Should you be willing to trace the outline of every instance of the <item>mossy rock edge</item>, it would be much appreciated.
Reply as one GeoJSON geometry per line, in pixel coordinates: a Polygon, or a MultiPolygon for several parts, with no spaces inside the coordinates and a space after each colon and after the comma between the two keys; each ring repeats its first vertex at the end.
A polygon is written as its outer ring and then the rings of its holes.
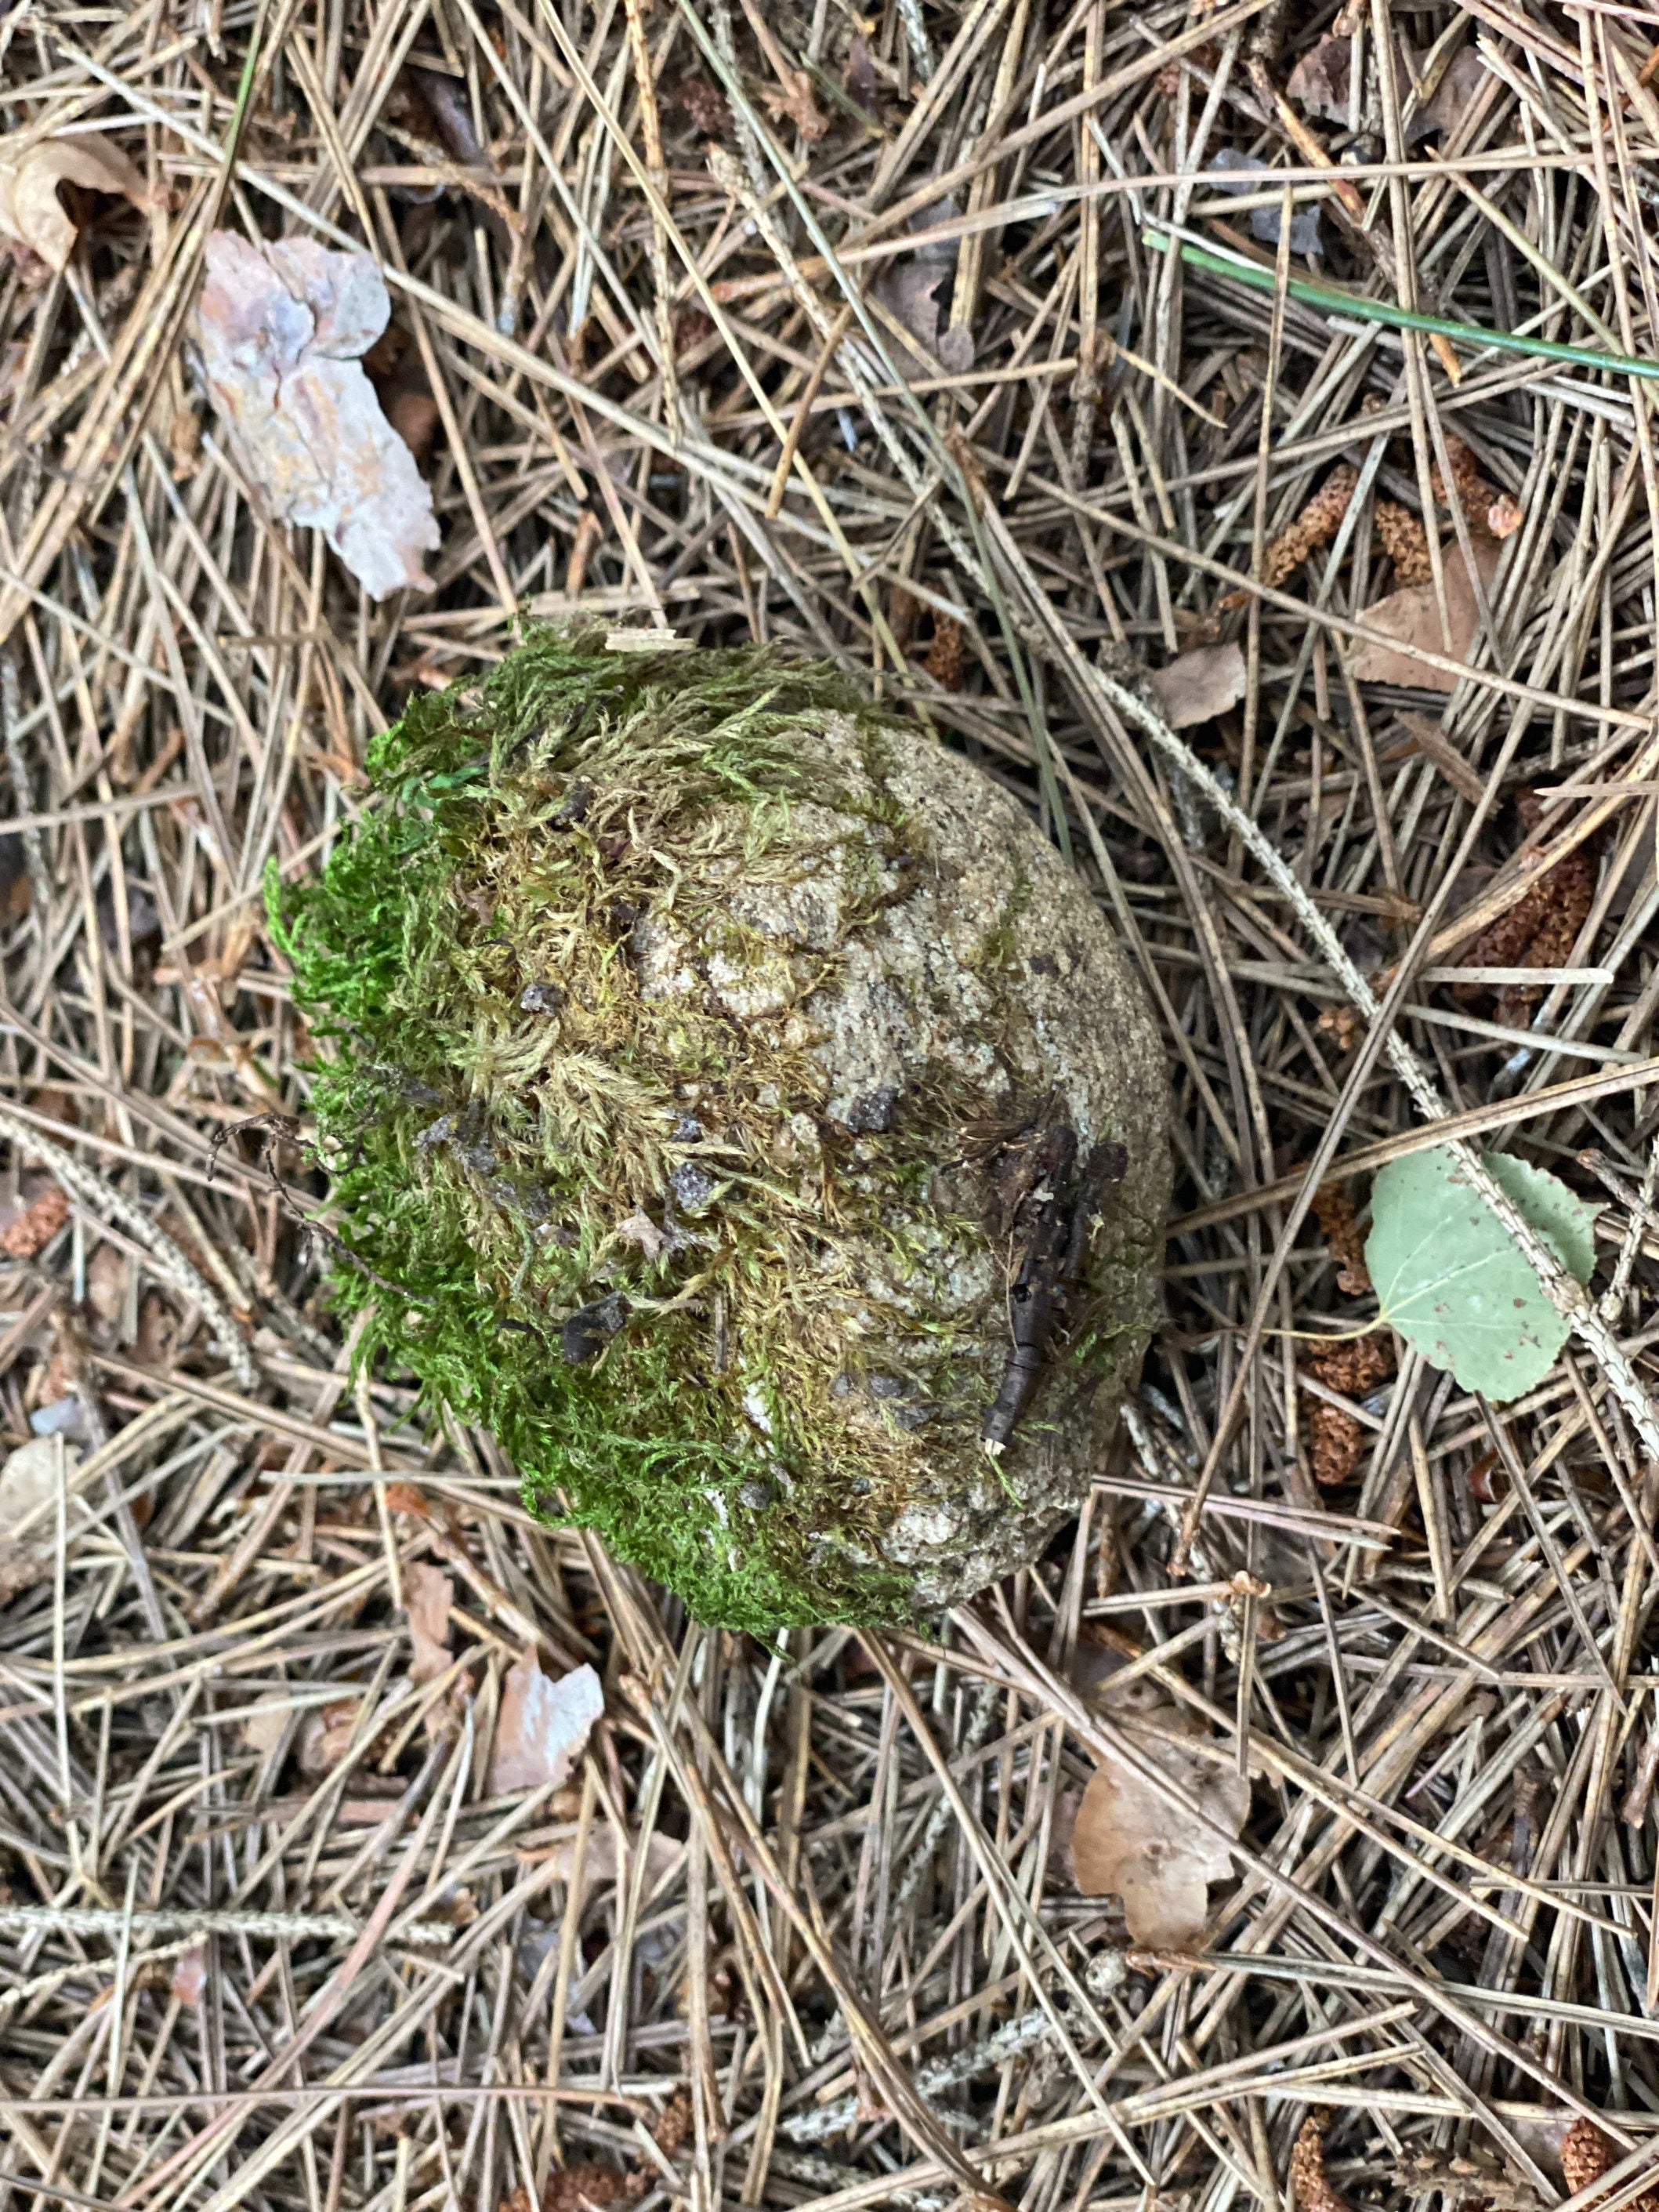
{"type": "Polygon", "coordinates": [[[270,890],[271,918],[322,1051],[312,1080],[319,1154],[331,1173],[338,1303],[369,1313],[361,1345],[410,1367],[432,1395],[501,1437],[544,1519],[580,1522],[684,1597],[698,1618],[763,1634],[802,1623],[896,1620],[957,1600],[1032,1559],[1085,1494],[1152,1322],[1170,1182],[1165,1066],[1138,983],[1086,890],[1008,797],[958,755],[875,711],[835,672],[753,652],[618,653],[592,636],[532,632],[483,684],[420,699],[370,750],[378,796],[310,886],[270,890]],[[1010,1357],[1009,1280],[1020,1256],[1019,1181],[1036,1133],[1060,1123],[1117,1164],[1036,1392],[1000,1459],[980,1439],[1010,1357]]]}

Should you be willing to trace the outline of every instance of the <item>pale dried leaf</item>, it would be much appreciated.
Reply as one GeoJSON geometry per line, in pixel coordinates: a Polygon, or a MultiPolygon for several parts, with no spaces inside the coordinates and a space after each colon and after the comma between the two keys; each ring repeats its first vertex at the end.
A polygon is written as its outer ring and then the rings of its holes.
{"type": "MultiPolygon", "coordinates": [[[[1208,1914],[1207,1884],[1230,1877],[1233,1864],[1228,1850],[1133,1771],[1108,1757],[1089,1783],[1076,1821],[1072,1846],[1078,1887],[1084,1894],[1121,1896],[1132,1940],[1152,1948],[1187,1948],[1200,1939],[1208,1914]]],[[[1146,1737],[1139,1744],[1146,1757],[1198,1804],[1210,1820],[1235,1837],[1241,1831],[1249,1807],[1249,1784],[1231,1763],[1161,1738],[1146,1737]]]]}
{"type": "Polygon", "coordinates": [[[655,1261],[662,1254],[667,1241],[663,1231],[641,1210],[637,1209],[617,1224],[617,1234],[641,1250],[647,1261],[655,1261]]]}
{"type": "MultiPolygon", "coordinates": [[[[1287,97],[1307,114],[1348,129],[1351,124],[1352,45],[1339,18],[1333,29],[1301,56],[1286,82],[1287,97]]],[[[1408,148],[1432,132],[1449,132],[1460,120],[1485,80],[1487,72],[1476,48],[1467,45],[1451,59],[1432,95],[1413,111],[1404,124],[1404,142],[1408,148]]],[[[1397,81],[1403,98],[1407,87],[1422,78],[1426,54],[1397,38],[1397,81]]],[[[1379,119],[1373,78],[1358,124],[1359,128],[1376,128],[1379,119]]]]}
{"type": "Polygon", "coordinates": [[[131,1267],[127,1255],[108,1243],[101,1244],[88,1263],[86,1273],[87,1303],[99,1321],[110,1327],[118,1320],[125,1306],[131,1267]]]}
{"type": "Polygon", "coordinates": [[[604,1710],[599,1677],[587,1664],[555,1680],[544,1674],[532,1649],[507,1672],[504,1680],[489,1778],[492,1796],[562,1784],[584,1748],[589,1731],[604,1710]]]}
{"type": "Polygon", "coordinates": [[[362,1699],[347,1698],[310,1711],[301,1727],[297,1744],[300,1769],[304,1775],[313,1780],[337,1767],[351,1749],[362,1708],[362,1699]]]}
{"type": "Polygon", "coordinates": [[[962,211],[956,201],[946,196],[915,212],[906,228],[921,238],[913,254],[875,280],[872,293],[917,342],[918,350],[901,346],[888,332],[888,344],[896,350],[896,365],[915,377],[935,376],[942,365],[951,374],[963,374],[974,364],[975,343],[971,331],[963,327],[941,329],[942,303],[939,295],[952,276],[960,256],[960,240],[957,237],[930,238],[926,234],[960,221],[962,211]]]}
{"type": "Polygon", "coordinates": [[[56,1543],[56,1511],[61,1460],[66,1474],[76,1465],[80,1454],[55,1437],[43,1435],[12,1451],[0,1468],[0,1604],[40,1580],[52,1569],[56,1543]]]}
{"type": "MultiPolygon", "coordinates": [[[[1212,156],[1214,167],[1245,173],[1237,184],[1218,183],[1218,189],[1230,194],[1260,190],[1274,183],[1273,173],[1259,157],[1244,154],[1235,149],[1222,147],[1212,156]]],[[[1322,252],[1318,209],[1306,207],[1291,211],[1289,244],[1293,253],[1316,255],[1322,252]]],[[[1281,207],[1276,205],[1255,206],[1247,212],[1253,235],[1265,242],[1278,244],[1281,226],[1281,207]]]]}
{"type": "Polygon", "coordinates": [[[1299,58],[1286,82],[1287,97],[1311,116],[1347,125],[1349,111],[1352,47],[1351,39],[1327,34],[1299,58]]]}
{"type": "MultiPolygon", "coordinates": [[[[1452,673],[1425,664],[1410,648],[1436,652],[1460,660],[1466,659],[1476,634],[1478,614],[1474,589],[1460,549],[1454,541],[1443,550],[1443,562],[1449,631],[1443,635],[1433,584],[1418,585],[1394,592],[1364,611],[1364,625],[1399,641],[1399,648],[1364,642],[1357,648],[1350,670],[1356,679],[1450,693],[1457,680],[1452,673]]],[[[1476,534],[1471,540],[1476,568],[1488,592],[1495,578],[1501,547],[1497,540],[1476,534]]]]}
{"type": "MultiPolygon", "coordinates": [[[[1478,50],[1472,45],[1463,46],[1449,64],[1435,91],[1419,112],[1422,128],[1448,131],[1454,128],[1486,80],[1487,71],[1478,50]]],[[[1408,131],[1407,140],[1418,134],[1408,131]]]]}
{"type": "Polygon", "coordinates": [[[273,1693],[261,1698],[241,1717],[240,1733],[244,1747],[264,1758],[276,1749],[283,1739],[293,1708],[289,1699],[281,1693],[273,1693]]]}
{"type": "Polygon", "coordinates": [[[916,343],[912,347],[895,339],[890,331],[884,334],[896,368],[912,377],[934,376],[939,370],[940,304],[937,295],[951,276],[949,264],[917,254],[880,276],[872,288],[872,295],[916,343]]]}
{"type": "Polygon", "coordinates": [[[148,205],[150,195],[143,175],[115,143],[97,133],[43,139],[19,148],[12,142],[0,141],[0,233],[35,253],[55,273],[64,273],[75,247],[76,230],[58,195],[60,185],[68,182],[88,190],[125,197],[137,205],[148,205]]]}
{"type": "Polygon", "coordinates": [[[1524,510],[1510,494],[1500,491],[1495,495],[1486,510],[1486,526],[1493,538],[1500,540],[1511,535],[1521,527],[1525,519],[1524,510]]]}
{"type": "Polygon", "coordinates": [[[786,115],[809,143],[821,139],[830,126],[816,106],[810,76],[803,70],[788,72],[781,88],[766,92],[763,96],[775,119],[786,115]]]}
{"type": "Polygon", "coordinates": [[[444,1672],[450,1663],[449,1618],[454,1598],[453,1580],[429,1564],[415,1563],[404,1571],[405,1611],[413,1652],[410,1671],[410,1680],[418,1685],[431,1681],[444,1672]]]}
{"type": "Polygon", "coordinates": [[[1240,644],[1233,642],[1197,648],[1181,654],[1163,669],[1152,672],[1150,681],[1171,727],[1178,729],[1208,720],[1234,705],[1243,695],[1246,684],[1245,659],[1240,644]]]}
{"type": "Polygon", "coordinates": [[[197,2008],[201,2004],[205,1985],[206,1970],[205,1944],[199,1942],[180,1954],[175,1962],[171,1983],[170,1996],[179,2005],[197,2008]]]}
{"type": "Polygon", "coordinates": [[[212,233],[206,249],[207,275],[198,305],[198,325],[208,387],[240,465],[269,501],[275,519],[319,530],[374,599],[402,587],[431,589],[421,557],[440,543],[431,495],[408,446],[386,419],[359,358],[387,327],[391,303],[379,269],[367,253],[336,253],[303,237],[254,246],[232,233],[212,233]]]}

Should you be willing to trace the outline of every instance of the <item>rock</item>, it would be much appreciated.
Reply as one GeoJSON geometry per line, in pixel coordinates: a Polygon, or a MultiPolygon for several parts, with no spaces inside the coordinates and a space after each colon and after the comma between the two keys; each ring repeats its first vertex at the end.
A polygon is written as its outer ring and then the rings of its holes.
{"type": "Polygon", "coordinates": [[[337,1056],[317,1071],[316,1111],[346,1242],[384,1281],[340,1267],[341,1303],[375,1308],[367,1336],[502,1437],[538,1513],[586,1522],[707,1619],[765,1634],[789,1623],[899,1619],[959,1600],[1033,1559],[1085,1493],[1152,1325],[1170,1181],[1164,1063],[1139,989],[1091,897],[1010,798],[954,752],[874,713],[836,673],[759,654],[608,653],[600,639],[535,634],[477,690],[421,698],[370,754],[383,804],[276,920],[313,1026],[334,1016],[337,1056]],[[546,1193],[542,1221],[513,1194],[546,1193]]]}

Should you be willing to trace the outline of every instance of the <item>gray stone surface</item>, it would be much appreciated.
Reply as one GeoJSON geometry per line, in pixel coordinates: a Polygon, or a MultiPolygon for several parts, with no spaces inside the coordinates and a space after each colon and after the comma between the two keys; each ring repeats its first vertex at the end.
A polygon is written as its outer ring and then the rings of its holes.
{"type": "MultiPolygon", "coordinates": [[[[772,1021],[823,1070],[826,1115],[868,1146],[913,1097],[944,1079],[978,1099],[977,1115],[1070,1121],[1083,1153],[1098,1139],[1126,1146],[1128,1171],[1110,1193],[1087,1275],[1089,1294],[1121,1329],[1107,1372],[1091,1391],[1066,1360],[1053,1365],[1005,1455],[994,1460],[979,1440],[979,1418],[997,1393],[1010,1347],[1006,1300],[1012,1251],[950,1227],[933,1192],[892,1210],[893,1237],[855,1256],[856,1288],[842,1301],[848,1364],[860,1372],[832,1401],[848,1437],[888,1448],[894,1480],[878,1510],[821,1540],[908,1576],[920,1607],[949,1604],[1032,1559],[1086,1492],[1152,1320],[1170,1186],[1165,1062],[1145,1001],[1126,958],[1087,890],[1008,797],[961,757],[918,735],[893,734],[889,786],[921,834],[908,883],[890,865],[879,888],[890,903],[842,939],[850,865],[846,817],[801,806],[791,845],[822,845],[827,865],[759,883],[733,875],[728,911],[757,938],[745,957],[718,958],[654,921],[635,945],[650,990],[665,995],[707,987],[737,1022],[772,1021]]],[[[776,1164],[815,1174],[817,1142],[810,1120],[798,1115],[781,1127],[776,1164]]],[[[843,756],[850,788],[863,780],[854,726],[832,720],[825,748],[843,756]]]]}

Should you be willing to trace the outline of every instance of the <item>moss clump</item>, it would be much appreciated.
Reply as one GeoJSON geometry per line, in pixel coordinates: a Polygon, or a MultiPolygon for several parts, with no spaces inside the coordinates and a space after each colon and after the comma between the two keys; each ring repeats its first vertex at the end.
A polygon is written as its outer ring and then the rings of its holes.
{"type": "MultiPolygon", "coordinates": [[[[835,672],[749,652],[611,653],[594,638],[533,632],[482,687],[420,699],[372,748],[368,772],[380,797],[310,887],[270,897],[299,1001],[331,1049],[314,1072],[313,1109],[340,1234],[365,1265],[337,1270],[339,1302],[374,1309],[362,1345],[400,1359],[465,1417],[490,1425],[518,1461],[536,1510],[588,1523],[708,1619],[761,1632],[805,1621],[897,1617],[923,1592],[892,1532],[944,1483],[1021,1486],[1019,1453],[996,1469],[978,1448],[978,1423],[1006,1346],[1006,1279],[962,1133],[1030,1091],[1028,978],[1008,988],[1032,894],[1029,854],[967,927],[996,971],[975,978],[970,958],[927,976],[886,957],[939,890],[940,827],[919,799],[931,755],[958,778],[973,772],[881,720],[835,672]]],[[[1141,1276],[1155,1219],[1104,1255],[1088,1320],[1067,1351],[1067,1403],[1117,1370],[1147,1316],[1141,1276]]],[[[1027,1457],[1066,1425],[1037,1406],[1027,1457]]]]}

